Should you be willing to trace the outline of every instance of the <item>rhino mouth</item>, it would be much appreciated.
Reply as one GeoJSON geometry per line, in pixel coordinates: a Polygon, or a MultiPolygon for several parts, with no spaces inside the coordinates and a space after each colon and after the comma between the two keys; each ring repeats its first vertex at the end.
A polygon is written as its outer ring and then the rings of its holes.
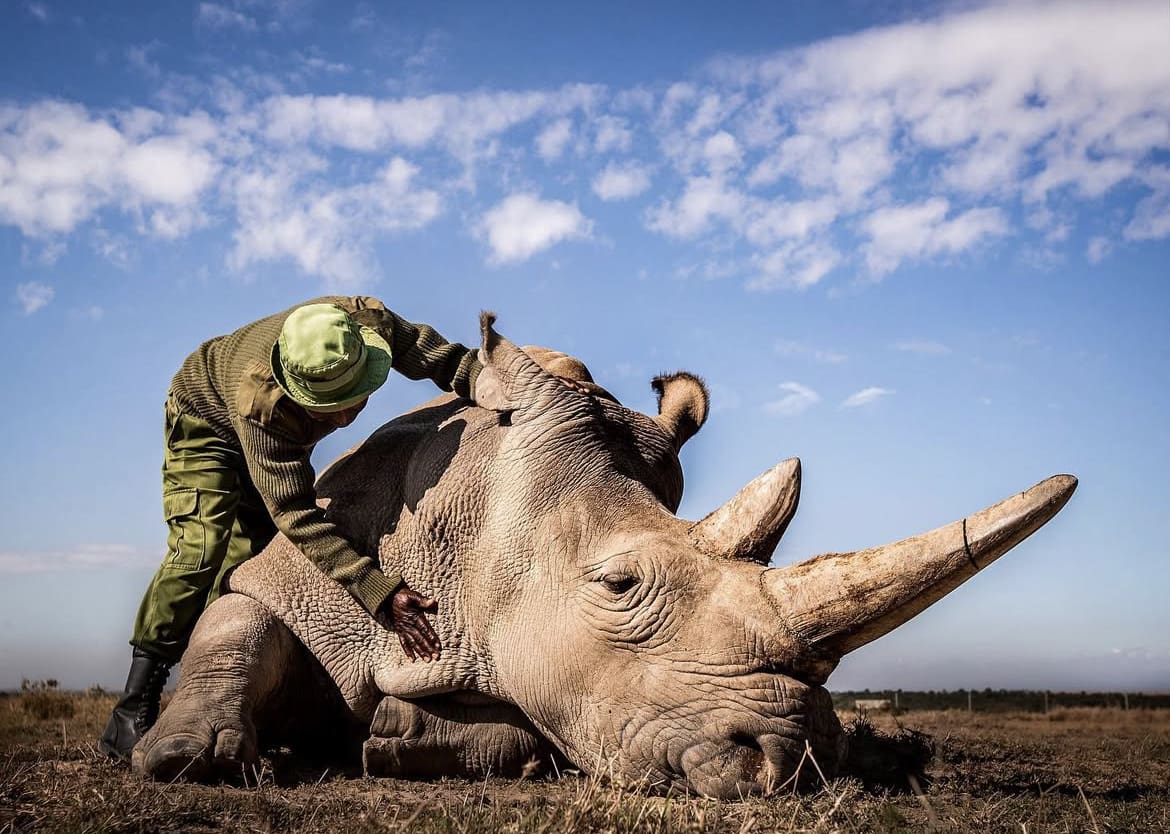
{"type": "Polygon", "coordinates": [[[800,757],[791,755],[795,746],[792,739],[774,732],[759,733],[735,732],[726,738],[702,741],[688,748],[681,758],[681,771],[688,785],[700,794],[720,799],[736,799],[749,796],[769,794],[792,784],[800,777],[803,763],[800,757]]]}

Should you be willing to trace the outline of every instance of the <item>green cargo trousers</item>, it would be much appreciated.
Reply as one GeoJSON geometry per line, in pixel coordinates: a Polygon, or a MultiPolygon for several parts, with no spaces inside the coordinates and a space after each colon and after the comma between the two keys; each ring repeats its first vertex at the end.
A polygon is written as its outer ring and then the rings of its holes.
{"type": "Polygon", "coordinates": [[[264,549],[277,530],[248,472],[243,453],[219,437],[205,420],[182,412],[171,396],[165,406],[165,450],[163,466],[163,509],[168,527],[167,554],[144,594],[136,619],[131,644],[173,663],[179,661],[201,612],[221,594],[228,571],[264,549]]]}

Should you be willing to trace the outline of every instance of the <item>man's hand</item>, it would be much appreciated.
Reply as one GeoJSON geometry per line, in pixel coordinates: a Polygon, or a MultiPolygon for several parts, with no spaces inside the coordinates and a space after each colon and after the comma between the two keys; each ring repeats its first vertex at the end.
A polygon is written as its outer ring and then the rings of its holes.
{"type": "Polygon", "coordinates": [[[426,661],[439,660],[441,647],[439,640],[425,614],[437,612],[437,602],[410,589],[404,585],[396,591],[382,609],[389,621],[388,626],[398,634],[403,650],[412,661],[420,658],[426,661]]]}

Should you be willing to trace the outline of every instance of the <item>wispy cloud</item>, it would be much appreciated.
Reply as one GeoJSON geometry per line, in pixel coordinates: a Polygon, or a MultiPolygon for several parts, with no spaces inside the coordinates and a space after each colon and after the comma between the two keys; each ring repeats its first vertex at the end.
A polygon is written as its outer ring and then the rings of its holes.
{"type": "Polygon", "coordinates": [[[865,388],[852,394],[841,403],[841,408],[855,408],[867,406],[883,398],[894,394],[895,390],[874,386],[865,388]]]}
{"type": "Polygon", "coordinates": [[[772,415],[784,417],[791,417],[799,415],[821,401],[821,397],[815,390],[796,382],[789,381],[779,385],[779,389],[785,394],[780,399],[767,402],[763,407],[765,412],[772,415]]]}
{"type": "Polygon", "coordinates": [[[1097,264],[1104,260],[1112,250],[1113,246],[1112,242],[1109,238],[1102,236],[1094,236],[1089,241],[1086,248],[1086,257],[1090,263],[1097,264]]]}
{"type": "Polygon", "coordinates": [[[48,305],[54,297],[55,291],[53,287],[34,281],[18,284],[15,289],[15,298],[25,315],[32,315],[48,305]]]}
{"type": "Polygon", "coordinates": [[[0,551],[0,573],[16,574],[47,573],[95,569],[128,568],[142,568],[157,564],[161,558],[160,553],[148,552],[126,545],[83,544],[69,550],[49,551],[0,551]]]}
{"type": "Polygon", "coordinates": [[[70,315],[76,319],[96,322],[101,321],[105,314],[104,308],[96,305],[91,305],[81,308],[76,308],[70,311],[70,315]]]}
{"type": "Polygon", "coordinates": [[[937,356],[951,354],[951,349],[944,344],[935,341],[925,340],[903,340],[894,344],[893,348],[898,351],[926,355],[932,355],[937,356]]]}
{"type": "Polygon", "coordinates": [[[784,357],[809,359],[818,363],[837,364],[847,361],[847,355],[837,351],[816,347],[792,340],[779,340],[774,344],[774,349],[777,354],[784,357]]]}
{"type": "Polygon", "coordinates": [[[198,24],[206,27],[220,29],[233,28],[248,32],[255,31],[258,27],[255,19],[239,11],[220,4],[208,2],[202,2],[197,6],[196,19],[198,24]]]}
{"type": "Polygon", "coordinates": [[[486,213],[480,222],[479,232],[491,249],[491,263],[502,264],[522,261],[562,240],[589,238],[593,223],[584,217],[576,205],[554,200],[542,200],[534,194],[521,193],[509,196],[486,213]]]}

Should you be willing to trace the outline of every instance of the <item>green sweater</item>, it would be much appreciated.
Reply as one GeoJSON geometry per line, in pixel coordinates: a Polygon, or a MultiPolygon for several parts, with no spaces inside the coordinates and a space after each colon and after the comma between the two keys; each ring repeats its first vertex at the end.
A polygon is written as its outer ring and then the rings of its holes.
{"type": "MultiPolygon", "coordinates": [[[[311,450],[334,426],[313,419],[276,384],[271,370],[271,352],[285,320],[297,306],[247,325],[231,333],[205,342],[187,358],[172,381],[171,393],[181,410],[207,421],[219,436],[242,451],[250,474],[278,529],[327,575],[341,583],[372,614],[402,583],[401,573],[382,570],[375,557],[359,554],[316,502],[315,475],[310,460],[311,450]]],[[[430,326],[406,322],[374,298],[360,296],[315,298],[308,303],[334,303],[347,310],[358,323],[375,329],[392,348],[392,368],[411,379],[430,378],[441,388],[471,399],[476,378],[482,368],[475,351],[457,343],[449,343],[430,326]]]]}

